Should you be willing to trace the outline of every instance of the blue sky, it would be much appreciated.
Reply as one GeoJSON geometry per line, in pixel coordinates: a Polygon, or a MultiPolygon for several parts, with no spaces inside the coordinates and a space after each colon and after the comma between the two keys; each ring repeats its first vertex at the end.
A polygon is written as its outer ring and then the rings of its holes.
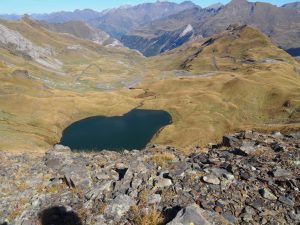
{"type": "MultiPolygon", "coordinates": [[[[82,9],[89,8],[100,11],[104,9],[117,7],[121,5],[128,4],[133,5],[146,2],[156,2],[149,0],[108,0],[0,0],[0,14],[8,13],[9,14],[14,13],[18,14],[31,13],[39,13],[59,11],[65,10],[66,11],[70,11],[76,9],[82,9]]],[[[217,2],[227,3],[230,0],[194,0],[193,2],[203,7],[210,5],[217,2]]],[[[290,1],[288,0],[260,0],[262,1],[269,2],[276,5],[281,5],[290,2],[297,1],[295,0],[290,1]]],[[[180,0],[174,0],[174,2],[183,2],[180,0]]]]}

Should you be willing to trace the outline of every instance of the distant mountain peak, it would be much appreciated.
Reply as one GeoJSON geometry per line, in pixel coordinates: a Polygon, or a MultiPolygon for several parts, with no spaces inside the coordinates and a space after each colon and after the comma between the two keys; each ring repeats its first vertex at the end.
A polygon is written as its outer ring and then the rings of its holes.
{"type": "Polygon", "coordinates": [[[21,18],[21,20],[25,20],[24,21],[28,20],[32,20],[31,16],[27,14],[24,14],[21,18]]]}
{"type": "Polygon", "coordinates": [[[300,2],[290,2],[292,3],[287,3],[283,5],[282,6],[282,7],[293,6],[298,6],[299,7],[300,6],[300,2]]]}
{"type": "Polygon", "coordinates": [[[229,5],[236,4],[244,4],[249,2],[246,0],[232,0],[228,3],[229,5]]]}
{"type": "Polygon", "coordinates": [[[248,0],[231,0],[231,2],[248,2],[248,0]]]}
{"type": "Polygon", "coordinates": [[[129,4],[123,4],[125,5],[121,5],[118,9],[127,9],[133,6],[129,4]]]}
{"type": "Polygon", "coordinates": [[[293,9],[298,11],[299,14],[300,12],[300,2],[291,2],[293,3],[289,3],[282,5],[282,8],[293,9]]]}
{"type": "Polygon", "coordinates": [[[218,2],[218,3],[213,4],[207,7],[209,9],[215,9],[216,10],[223,7],[224,5],[222,3],[218,2]]]}
{"type": "Polygon", "coordinates": [[[74,13],[78,12],[98,12],[96,11],[91,9],[85,8],[87,9],[77,9],[72,12],[76,12],[74,13]]]}
{"type": "Polygon", "coordinates": [[[37,25],[39,23],[33,19],[30,15],[26,14],[25,14],[20,18],[20,22],[21,21],[31,26],[33,25],[37,25]]]}
{"type": "Polygon", "coordinates": [[[181,3],[179,4],[181,5],[196,5],[191,1],[185,1],[181,3]]]}
{"type": "Polygon", "coordinates": [[[230,24],[227,28],[226,30],[231,31],[238,30],[242,30],[242,29],[247,27],[247,25],[242,25],[238,23],[234,23],[236,24],[230,24]]]}

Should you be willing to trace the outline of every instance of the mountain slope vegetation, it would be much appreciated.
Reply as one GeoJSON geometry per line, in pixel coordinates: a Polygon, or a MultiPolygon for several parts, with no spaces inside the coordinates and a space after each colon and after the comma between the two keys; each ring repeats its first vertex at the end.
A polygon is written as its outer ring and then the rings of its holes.
{"type": "Polygon", "coordinates": [[[77,120],[98,115],[114,116],[124,114],[136,107],[151,109],[167,110],[173,116],[173,124],[166,127],[153,138],[152,142],[167,145],[171,144],[189,150],[192,146],[206,144],[217,140],[225,133],[239,129],[254,128],[272,130],[289,130],[299,127],[300,90],[299,63],[287,53],[275,46],[269,38],[258,30],[249,26],[230,26],[227,30],[208,38],[193,39],[179,48],[151,58],[146,58],[134,51],[120,47],[107,47],[72,35],[53,32],[46,29],[40,23],[27,18],[17,22],[0,20],[1,33],[0,38],[0,82],[0,149],[8,149],[12,151],[44,151],[50,146],[60,141],[63,129],[77,120]]]}
{"type": "Polygon", "coordinates": [[[299,123],[300,92],[299,65],[290,55],[276,47],[269,38],[254,28],[248,26],[230,27],[226,32],[201,41],[192,41],[179,48],[159,56],[148,59],[152,69],[157,69],[164,72],[159,82],[153,83],[149,82],[145,86],[150,93],[157,93],[156,98],[145,102],[145,107],[162,107],[173,115],[174,123],[163,130],[157,140],[167,144],[175,142],[180,145],[187,145],[192,142],[202,144],[206,143],[221,137],[225,133],[236,129],[259,128],[272,129],[272,127],[292,127],[299,123]]]}
{"type": "Polygon", "coordinates": [[[36,150],[45,149],[51,143],[58,142],[63,128],[76,118],[82,118],[92,115],[113,113],[117,114],[127,112],[137,104],[138,100],[132,100],[118,92],[105,92],[134,84],[142,76],[139,68],[142,67],[144,57],[134,51],[120,47],[116,48],[102,46],[91,41],[77,38],[73,35],[50,32],[38,23],[27,18],[17,22],[0,20],[0,27],[0,79],[1,83],[0,88],[0,131],[1,135],[0,142],[0,149],[36,150]]]}

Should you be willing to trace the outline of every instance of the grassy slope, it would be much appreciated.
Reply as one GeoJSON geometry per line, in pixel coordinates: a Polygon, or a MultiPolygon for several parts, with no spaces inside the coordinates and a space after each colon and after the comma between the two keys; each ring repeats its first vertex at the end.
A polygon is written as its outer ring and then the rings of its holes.
{"type": "MultiPolygon", "coordinates": [[[[73,122],[83,118],[95,115],[119,115],[125,113],[140,103],[140,101],[130,98],[130,94],[121,92],[123,91],[113,93],[103,92],[91,92],[80,94],[72,92],[56,90],[48,93],[48,96],[36,96],[32,96],[24,94],[16,94],[0,97],[0,104],[2,105],[0,113],[0,149],[36,151],[46,150],[50,145],[58,142],[63,129],[73,122]]],[[[38,89],[35,86],[31,88],[38,89]]]]}
{"type": "Polygon", "coordinates": [[[197,42],[189,44],[164,55],[150,59],[150,65],[161,65],[160,69],[167,68],[168,70],[185,68],[197,74],[202,74],[214,72],[215,75],[207,77],[199,77],[171,78],[152,84],[145,84],[149,92],[156,93],[156,98],[145,102],[144,107],[157,108],[163,108],[171,112],[175,123],[163,130],[155,141],[166,144],[174,144],[184,147],[194,144],[204,144],[220,139],[223,134],[241,128],[253,128],[278,129],[299,127],[300,115],[297,111],[300,107],[300,76],[295,71],[300,65],[291,57],[283,51],[275,47],[267,37],[249,26],[233,32],[228,31],[220,35],[213,37],[214,42],[209,45],[197,42]],[[290,102],[287,108],[283,106],[286,101],[290,102]]]}
{"type": "Polygon", "coordinates": [[[76,82],[80,79],[86,79],[85,71],[93,65],[100,69],[101,73],[97,71],[87,74],[93,77],[93,82],[87,82],[85,83],[88,88],[94,88],[97,81],[102,82],[104,76],[106,76],[106,82],[118,82],[124,79],[129,79],[140,71],[140,67],[143,57],[133,51],[123,48],[108,48],[100,46],[90,41],[73,37],[73,36],[51,32],[45,29],[38,23],[34,21],[26,19],[19,22],[12,22],[1,20],[0,23],[8,27],[13,30],[15,30],[38,46],[51,48],[54,51],[53,58],[57,59],[64,63],[62,69],[57,71],[49,70],[51,69],[43,67],[32,61],[25,60],[21,57],[17,57],[8,53],[0,55],[2,58],[6,57],[5,62],[11,62],[15,65],[29,70],[37,76],[41,78],[53,78],[54,82],[61,83],[63,78],[56,75],[58,73],[69,75],[64,77],[66,83],[76,82]],[[73,46],[80,46],[80,49],[69,49],[73,46]]]}
{"type": "Polygon", "coordinates": [[[49,47],[55,51],[54,57],[64,63],[62,70],[53,70],[45,67],[31,60],[26,59],[19,54],[0,48],[0,143],[0,149],[6,149],[20,151],[45,151],[50,145],[59,141],[63,128],[76,120],[95,115],[116,115],[125,113],[140,103],[139,99],[131,98],[132,94],[142,92],[138,90],[132,93],[128,91],[105,92],[97,91],[96,86],[104,81],[113,86],[119,86],[120,81],[133,79],[140,76],[143,59],[139,54],[124,48],[117,48],[113,49],[102,47],[91,42],[66,35],[50,32],[40,27],[33,21],[9,22],[0,20],[0,23],[18,32],[38,46],[49,47]],[[71,50],[67,47],[81,45],[82,49],[71,50]]]}
{"type": "Polygon", "coordinates": [[[145,108],[169,110],[173,117],[174,123],[162,130],[160,134],[152,140],[156,143],[169,144],[183,147],[215,141],[225,133],[240,128],[266,127],[265,124],[276,125],[276,129],[283,127],[293,127],[299,124],[300,91],[300,76],[295,72],[299,65],[294,59],[273,45],[264,35],[249,27],[215,36],[213,43],[203,45],[203,41],[195,41],[163,55],[146,60],[133,52],[125,49],[109,49],[96,46],[90,42],[65,35],[53,33],[22,21],[26,24],[12,23],[6,25],[17,30],[29,39],[41,45],[49,44],[58,52],[57,57],[64,62],[63,75],[45,69],[30,61],[26,61],[20,56],[12,55],[6,50],[0,48],[1,53],[0,66],[0,149],[20,151],[43,151],[59,140],[63,129],[74,121],[95,115],[121,115],[140,105],[145,108]],[[121,89],[110,92],[97,91],[94,84],[110,82],[118,86],[120,80],[133,79],[141,75],[146,77],[138,88],[133,90],[121,89]],[[54,84],[46,85],[37,80],[29,79],[28,77],[11,75],[16,69],[26,69],[30,74],[51,80],[54,84]],[[180,77],[175,76],[176,70],[188,70],[194,74],[214,74],[207,77],[192,76],[180,77]],[[67,46],[78,44],[84,46],[85,50],[66,51],[67,46]],[[288,107],[282,106],[289,99],[288,107]],[[66,85],[55,86],[62,83],[66,85]]]}

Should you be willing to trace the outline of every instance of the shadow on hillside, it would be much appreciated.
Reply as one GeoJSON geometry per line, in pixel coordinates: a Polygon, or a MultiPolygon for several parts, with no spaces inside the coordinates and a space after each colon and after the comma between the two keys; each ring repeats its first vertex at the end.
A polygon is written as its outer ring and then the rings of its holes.
{"type": "Polygon", "coordinates": [[[59,206],[55,206],[57,207],[53,207],[43,210],[39,215],[41,225],[82,225],[82,222],[78,215],[76,213],[71,211],[67,211],[65,207],[59,206]]]}

